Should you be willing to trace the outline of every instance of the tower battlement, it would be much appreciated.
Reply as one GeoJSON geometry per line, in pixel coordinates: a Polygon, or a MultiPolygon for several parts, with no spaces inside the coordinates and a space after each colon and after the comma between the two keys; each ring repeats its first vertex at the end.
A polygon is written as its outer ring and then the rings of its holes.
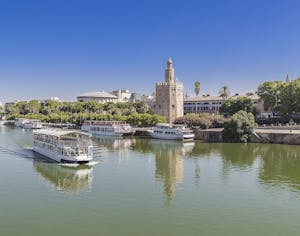
{"type": "Polygon", "coordinates": [[[167,62],[167,67],[165,70],[165,81],[156,83],[156,101],[153,107],[153,111],[157,114],[159,114],[165,117],[170,124],[178,117],[183,116],[183,83],[174,80],[174,74],[173,61],[169,58],[167,62]]]}

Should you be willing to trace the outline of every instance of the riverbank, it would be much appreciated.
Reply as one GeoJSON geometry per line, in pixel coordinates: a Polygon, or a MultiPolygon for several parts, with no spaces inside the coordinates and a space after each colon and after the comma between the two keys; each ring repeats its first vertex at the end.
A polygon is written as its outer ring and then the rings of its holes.
{"type": "MultiPolygon", "coordinates": [[[[273,128],[267,127],[269,128],[257,128],[251,136],[249,143],[260,143],[281,144],[296,145],[300,145],[300,131],[299,127],[295,127],[295,129],[292,127],[271,127],[273,128]]],[[[214,129],[195,129],[195,140],[201,140],[207,142],[222,142],[222,132],[223,128],[218,128],[214,129]]]]}

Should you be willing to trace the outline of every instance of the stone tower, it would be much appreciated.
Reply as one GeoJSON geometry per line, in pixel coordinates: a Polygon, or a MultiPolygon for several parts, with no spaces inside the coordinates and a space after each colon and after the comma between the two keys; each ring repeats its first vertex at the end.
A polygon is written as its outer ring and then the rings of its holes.
{"type": "Polygon", "coordinates": [[[174,72],[173,63],[170,57],[167,62],[167,67],[165,70],[165,82],[159,83],[156,84],[156,99],[155,103],[154,108],[155,113],[166,117],[168,123],[172,123],[178,117],[183,116],[183,84],[178,81],[174,81],[174,72]]]}

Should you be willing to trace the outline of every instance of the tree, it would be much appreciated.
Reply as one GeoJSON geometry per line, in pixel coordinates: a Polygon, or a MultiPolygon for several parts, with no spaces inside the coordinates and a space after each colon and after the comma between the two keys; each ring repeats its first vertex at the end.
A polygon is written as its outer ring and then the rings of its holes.
{"type": "Polygon", "coordinates": [[[200,83],[201,82],[197,81],[194,83],[194,89],[196,96],[198,96],[200,92],[200,83]]]}
{"type": "Polygon", "coordinates": [[[16,104],[19,110],[20,114],[26,115],[25,114],[29,113],[28,110],[29,110],[28,107],[28,103],[25,101],[18,101],[20,102],[16,102],[18,103],[16,104]]]}
{"type": "Polygon", "coordinates": [[[43,106],[42,105],[41,112],[46,115],[51,113],[55,113],[60,111],[60,102],[53,100],[49,100],[51,101],[47,101],[43,106]]]}
{"type": "Polygon", "coordinates": [[[5,106],[5,112],[9,114],[18,114],[20,113],[19,106],[18,108],[17,104],[11,103],[7,104],[5,106]]]}
{"type": "Polygon", "coordinates": [[[264,106],[265,110],[271,109],[272,113],[273,112],[278,108],[278,104],[280,93],[280,91],[282,87],[282,82],[280,81],[274,81],[270,82],[265,82],[260,85],[259,86],[257,92],[258,95],[262,98],[264,102],[264,106]]]}
{"type": "Polygon", "coordinates": [[[225,126],[224,130],[222,132],[222,138],[224,142],[248,142],[249,139],[251,134],[253,133],[256,126],[254,115],[252,113],[248,113],[245,111],[240,111],[236,113],[235,113],[231,119],[225,126]]]}
{"type": "Polygon", "coordinates": [[[28,113],[38,114],[40,110],[41,106],[40,102],[37,100],[33,100],[29,101],[27,106],[28,108],[28,113]]]}
{"type": "Polygon", "coordinates": [[[281,87],[279,97],[281,104],[280,108],[279,106],[279,111],[283,114],[291,114],[294,112],[300,112],[300,103],[299,105],[300,99],[300,78],[297,79],[290,82],[283,83],[281,87]]]}
{"type": "Polygon", "coordinates": [[[142,114],[149,113],[150,111],[149,105],[145,102],[141,101],[137,101],[133,104],[137,112],[138,113],[142,114]]]}
{"type": "Polygon", "coordinates": [[[220,97],[221,97],[225,100],[230,96],[230,92],[228,87],[226,85],[222,87],[221,88],[219,92],[220,97]]]}
{"type": "Polygon", "coordinates": [[[236,113],[241,110],[253,113],[254,110],[252,100],[249,98],[245,97],[241,97],[239,98],[226,100],[221,106],[220,109],[220,113],[230,115],[230,116],[236,113]]]}

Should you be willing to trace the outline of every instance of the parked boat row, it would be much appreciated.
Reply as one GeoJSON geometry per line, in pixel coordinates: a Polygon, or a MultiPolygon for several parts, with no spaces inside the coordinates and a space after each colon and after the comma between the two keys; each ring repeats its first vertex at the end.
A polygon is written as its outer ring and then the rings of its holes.
{"type": "Polygon", "coordinates": [[[125,122],[115,121],[92,121],[88,120],[83,123],[81,130],[89,133],[96,136],[118,136],[133,135],[135,131],[130,125],[125,122]]]}
{"type": "MultiPolygon", "coordinates": [[[[119,137],[127,135],[133,135],[135,131],[130,125],[124,122],[112,121],[85,121],[80,131],[76,130],[62,129],[44,129],[33,131],[33,150],[57,162],[70,163],[78,163],[78,164],[90,162],[93,158],[92,153],[93,148],[91,138],[92,135],[99,136],[115,136],[119,137]]],[[[153,138],[160,139],[190,141],[194,139],[193,131],[183,125],[172,125],[164,123],[160,123],[148,131],[153,138]]],[[[23,120],[18,120],[20,126],[24,125],[23,120]]]]}
{"type": "Polygon", "coordinates": [[[15,118],[14,125],[17,127],[28,129],[39,129],[43,128],[42,122],[40,120],[32,119],[21,118],[17,118],[16,120],[15,118]]]}
{"type": "MultiPolygon", "coordinates": [[[[132,135],[136,132],[130,125],[125,122],[115,121],[92,121],[88,120],[83,123],[81,130],[95,136],[119,136],[117,137],[128,135],[132,135]]],[[[153,138],[161,139],[174,140],[178,140],[189,141],[194,139],[194,135],[192,131],[183,125],[173,125],[165,123],[158,123],[154,128],[147,130],[153,138]]]]}

